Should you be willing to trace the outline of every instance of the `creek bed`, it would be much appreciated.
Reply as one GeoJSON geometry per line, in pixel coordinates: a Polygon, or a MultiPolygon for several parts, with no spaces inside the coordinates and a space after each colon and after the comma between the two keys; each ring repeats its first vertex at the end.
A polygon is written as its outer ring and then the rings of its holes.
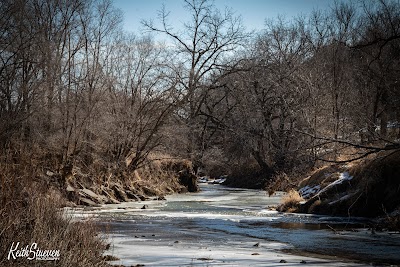
{"type": "Polygon", "coordinates": [[[112,245],[109,253],[121,259],[112,263],[130,266],[140,264],[147,266],[275,266],[280,263],[286,266],[302,266],[305,262],[317,266],[364,266],[372,264],[400,264],[400,234],[391,232],[373,233],[368,229],[369,220],[362,218],[349,218],[280,213],[267,209],[281,202],[282,193],[268,197],[264,191],[228,188],[220,185],[201,184],[201,192],[168,196],[166,201],[133,202],[105,205],[98,208],[74,209],[74,216],[93,217],[102,225],[105,233],[112,245]]]}

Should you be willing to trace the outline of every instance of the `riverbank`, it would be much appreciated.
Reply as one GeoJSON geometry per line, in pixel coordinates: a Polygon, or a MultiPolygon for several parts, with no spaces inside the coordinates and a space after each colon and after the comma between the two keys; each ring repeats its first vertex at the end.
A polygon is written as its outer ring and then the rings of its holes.
{"type": "Polygon", "coordinates": [[[50,259],[41,261],[41,266],[110,266],[102,256],[107,247],[106,242],[98,236],[100,229],[90,220],[76,221],[64,216],[59,210],[63,207],[93,207],[108,203],[117,203],[134,201],[138,202],[151,199],[163,199],[166,194],[196,190],[196,178],[193,174],[190,161],[174,159],[149,160],[148,164],[136,170],[116,166],[107,168],[107,164],[94,163],[90,165],[86,165],[79,161],[58,165],[54,155],[43,153],[32,148],[29,153],[8,152],[0,155],[0,215],[2,219],[0,223],[0,266],[37,266],[37,262],[31,260],[29,255],[20,253],[13,258],[11,251],[16,251],[20,248],[36,248],[48,251],[56,251],[58,256],[50,259]]]}
{"type": "Polygon", "coordinates": [[[164,158],[156,159],[150,157],[143,166],[137,169],[131,169],[124,166],[116,166],[112,168],[105,168],[92,172],[89,169],[89,174],[83,174],[79,167],[75,168],[76,171],[71,171],[67,176],[61,190],[66,193],[66,197],[70,202],[70,206],[78,205],[93,206],[104,204],[117,204],[122,202],[152,200],[164,199],[166,195],[175,193],[194,192],[198,191],[197,178],[194,174],[192,164],[189,160],[164,158]],[[90,172],[92,177],[88,179],[90,172]]]}
{"type": "Polygon", "coordinates": [[[337,157],[343,162],[335,163],[319,162],[314,168],[307,171],[291,172],[292,173],[279,172],[269,176],[254,168],[243,172],[242,176],[235,174],[228,175],[225,185],[242,188],[253,188],[264,189],[270,196],[276,191],[284,191],[288,193],[282,204],[277,207],[280,212],[288,212],[350,217],[366,217],[375,219],[375,223],[370,225],[371,229],[400,231],[400,150],[384,150],[353,161],[354,151],[348,149],[337,157]]]}
{"type": "Polygon", "coordinates": [[[306,178],[299,183],[298,187],[291,191],[290,195],[278,209],[284,211],[337,216],[356,217],[365,217],[374,218],[376,223],[370,225],[371,229],[400,231],[400,151],[382,152],[371,158],[349,164],[335,164],[322,167],[312,173],[306,178]]]}

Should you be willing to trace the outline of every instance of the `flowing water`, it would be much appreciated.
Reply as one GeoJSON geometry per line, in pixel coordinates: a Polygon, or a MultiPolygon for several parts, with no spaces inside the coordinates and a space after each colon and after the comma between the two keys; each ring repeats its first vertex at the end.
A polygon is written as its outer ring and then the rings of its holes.
{"type": "Polygon", "coordinates": [[[268,197],[264,191],[228,188],[218,185],[208,185],[204,184],[200,193],[168,196],[166,201],[129,202],[116,205],[107,205],[97,208],[74,210],[74,216],[94,216],[103,227],[112,245],[110,253],[121,259],[113,263],[128,265],[143,264],[147,266],[299,266],[307,263],[316,266],[361,266],[371,264],[400,264],[400,234],[393,232],[372,232],[368,228],[369,220],[361,218],[345,218],[296,214],[278,213],[267,208],[281,203],[281,195],[268,197]]]}

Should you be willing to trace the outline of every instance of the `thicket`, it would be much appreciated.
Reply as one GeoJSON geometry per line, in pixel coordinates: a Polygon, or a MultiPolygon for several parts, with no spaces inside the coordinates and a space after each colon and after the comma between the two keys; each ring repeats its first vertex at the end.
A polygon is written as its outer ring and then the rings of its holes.
{"type": "MultiPolygon", "coordinates": [[[[400,7],[398,1],[389,0],[336,3],[329,10],[312,12],[309,16],[287,19],[281,17],[266,22],[265,30],[257,33],[247,33],[240,19],[232,10],[220,11],[208,0],[188,0],[183,2],[191,17],[181,32],[170,27],[168,9],[162,8],[157,19],[141,22],[148,35],[136,35],[122,31],[122,15],[109,0],[72,0],[64,1],[42,0],[5,0],[0,3],[0,126],[1,167],[5,170],[1,177],[1,194],[5,208],[23,202],[11,200],[15,192],[24,192],[31,204],[36,191],[46,195],[52,186],[62,193],[71,182],[78,186],[102,185],[109,181],[119,183],[135,178],[135,171],[142,170],[141,180],[154,181],[149,172],[158,157],[188,160],[196,172],[212,176],[229,175],[231,184],[247,187],[261,187],[272,181],[276,184],[285,177],[305,172],[324,161],[347,162],[384,150],[398,150],[400,134],[400,7]],[[168,43],[155,42],[152,34],[162,34],[168,43]],[[39,181],[40,187],[31,187],[32,181],[39,181]],[[18,173],[27,169],[31,175],[18,173]],[[350,156],[342,154],[351,150],[350,156]]],[[[173,186],[166,186],[165,190],[179,190],[172,178],[173,186]]]]}
{"type": "Polygon", "coordinates": [[[231,10],[221,13],[208,1],[184,1],[185,6],[192,17],[182,33],[169,27],[169,14],[165,8],[160,11],[158,20],[141,22],[150,35],[135,36],[121,31],[122,13],[113,7],[111,1],[3,1],[1,8],[1,42],[0,143],[3,150],[19,150],[20,154],[39,146],[47,169],[65,176],[74,169],[88,175],[99,170],[133,171],[143,167],[151,153],[169,155],[173,158],[185,158],[192,161],[195,169],[212,176],[227,174],[250,183],[253,178],[266,182],[277,174],[302,172],[320,160],[341,162],[340,152],[350,146],[355,148],[352,160],[379,151],[398,149],[400,133],[399,46],[399,3],[394,1],[338,3],[326,11],[314,11],[307,17],[267,21],[265,30],[255,34],[246,32],[241,21],[231,10]],[[162,34],[172,45],[156,43],[150,34],[162,34]]]}
{"type": "Polygon", "coordinates": [[[327,162],[346,163],[383,150],[398,150],[400,134],[400,109],[399,69],[400,44],[399,40],[400,10],[399,2],[394,1],[364,1],[357,4],[338,3],[327,12],[315,11],[309,17],[290,20],[281,18],[266,23],[266,29],[256,37],[246,58],[241,58],[240,64],[241,70],[228,75],[219,84],[221,88],[207,92],[204,110],[203,123],[209,126],[209,133],[215,136],[217,131],[222,133],[216,143],[214,138],[208,139],[211,149],[217,147],[222,150],[227,164],[239,166],[234,170],[242,168],[246,171],[234,173],[238,181],[243,184],[243,176],[257,181],[270,182],[275,175],[280,179],[282,172],[296,176],[311,168],[327,162]],[[256,166],[253,175],[248,175],[248,166],[256,166]]]}

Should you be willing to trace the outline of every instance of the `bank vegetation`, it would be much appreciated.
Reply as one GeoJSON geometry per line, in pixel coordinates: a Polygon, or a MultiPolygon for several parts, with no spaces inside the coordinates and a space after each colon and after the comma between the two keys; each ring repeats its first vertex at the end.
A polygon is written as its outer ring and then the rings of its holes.
{"type": "MultiPolygon", "coordinates": [[[[365,164],[353,170],[361,177],[368,177],[369,169],[380,170],[379,164],[363,162],[385,154],[389,160],[398,155],[400,134],[400,3],[393,0],[337,2],[327,10],[316,10],[304,17],[267,19],[263,32],[247,32],[238,14],[229,9],[221,12],[208,0],[185,0],[183,4],[191,16],[181,31],[170,26],[172,18],[167,6],[161,8],[156,19],[141,21],[146,34],[128,33],[122,30],[122,14],[109,0],[71,1],[36,0],[4,0],[0,6],[0,150],[1,233],[1,256],[8,250],[10,242],[19,239],[23,241],[42,240],[40,226],[56,227],[47,233],[56,244],[63,235],[71,236],[71,241],[58,246],[74,251],[74,238],[80,239],[86,226],[65,222],[58,214],[59,203],[86,205],[162,197],[173,192],[196,191],[196,175],[228,176],[227,185],[267,189],[271,192],[284,188],[298,188],[297,181],[328,164],[365,164]]],[[[87,259],[91,265],[100,266],[95,253],[89,256],[84,249],[68,257],[73,263],[74,257],[87,259]]],[[[396,170],[374,175],[379,186],[391,176],[399,178],[396,170]]],[[[101,251],[101,241],[87,237],[87,248],[92,251],[101,251]]],[[[389,213],[397,208],[383,203],[375,209],[389,213]]],[[[398,194],[400,179],[393,179],[393,194],[398,194]]]]}

